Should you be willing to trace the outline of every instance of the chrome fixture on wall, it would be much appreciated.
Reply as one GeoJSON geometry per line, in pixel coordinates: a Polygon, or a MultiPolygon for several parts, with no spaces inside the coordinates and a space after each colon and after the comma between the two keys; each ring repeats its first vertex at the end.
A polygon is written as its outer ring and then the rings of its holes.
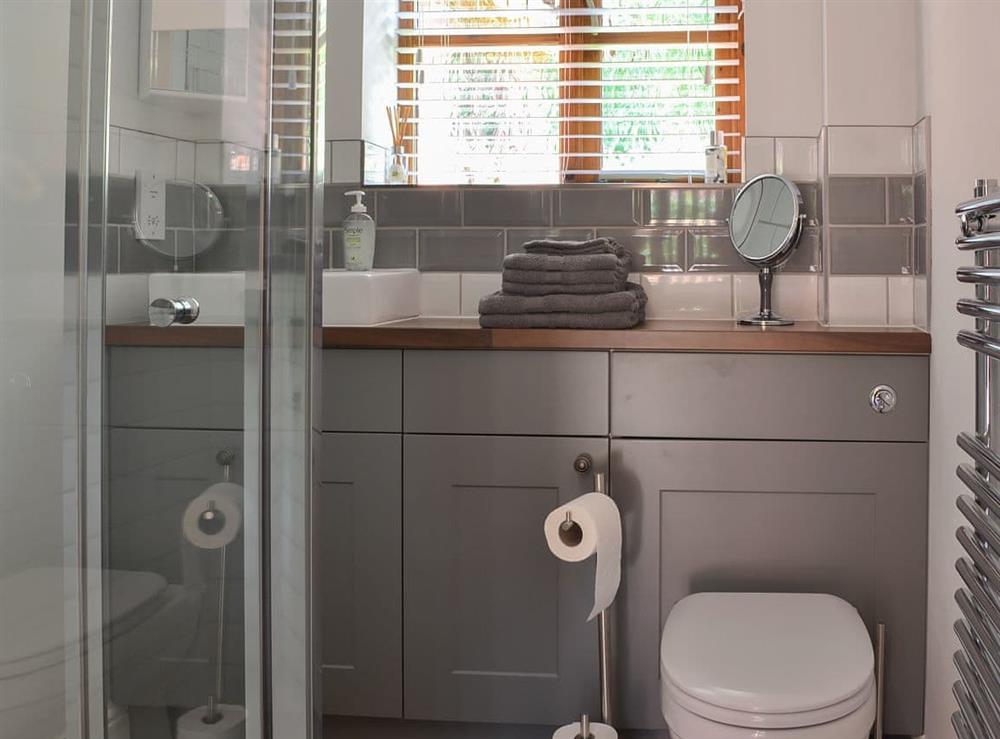
{"type": "Polygon", "coordinates": [[[959,330],[957,343],[976,352],[976,402],[974,434],[962,433],[957,438],[958,446],[972,458],[972,464],[959,464],[957,474],[970,493],[958,496],[957,506],[969,523],[958,528],[956,536],[966,554],[955,563],[963,583],[954,596],[963,616],[953,626],[962,648],[953,655],[960,678],[952,687],[959,709],[952,716],[952,724],[958,739],[984,739],[1000,736],[1000,677],[995,666],[1000,666],[1000,573],[996,552],[1000,549],[1000,492],[993,486],[1000,477],[1000,436],[992,433],[993,424],[1000,421],[996,390],[1000,375],[1000,268],[1000,226],[995,219],[1000,212],[1000,194],[995,180],[977,179],[973,199],[958,204],[955,211],[961,222],[962,235],[955,241],[959,249],[974,252],[976,265],[957,269],[958,281],[975,285],[975,299],[959,299],[956,310],[975,319],[975,330],[959,330]]]}

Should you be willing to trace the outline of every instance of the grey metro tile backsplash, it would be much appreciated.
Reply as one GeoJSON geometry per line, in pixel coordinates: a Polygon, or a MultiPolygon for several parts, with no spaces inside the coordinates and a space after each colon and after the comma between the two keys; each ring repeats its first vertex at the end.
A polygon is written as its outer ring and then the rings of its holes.
{"type": "Polygon", "coordinates": [[[887,222],[891,224],[909,225],[914,223],[915,200],[914,181],[913,177],[892,177],[887,179],[888,185],[888,207],[887,222]]]}
{"type": "Polygon", "coordinates": [[[468,189],[463,192],[463,200],[464,226],[547,226],[551,223],[552,191],[538,189],[494,189],[468,189]]]}
{"type": "Polygon", "coordinates": [[[662,188],[642,191],[647,224],[654,225],[666,224],[692,226],[724,226],[731,210],[734,193],[734,189],[730,187],[701,187],[693,186],[682,188],[662,188]]]}
{"type": "Polygon", "coordinates": [[[910,227],[859,227],[830,227],[830,237],[831,273],[836,274],[898,275],[912,273],[912,259],[911,250],[914,230],[910,227]]]}
{"type": "MultiPolygon", "coordinates": [[[[375,191],[376,217],[378,226],[461,226],[462,220],[461,191],[456,189],[444,189],[386,188],[375,191]]],[[[341,225],[337,223],[330,225],[341,225]]]]}
{"type": "Polygon", "coordinates": [[[553,225],[562,226],[592,226],[643,225],[643,191],[625,188],[581,187],[557,190],[553,207],[553,225]]]}
{"type": "Polygon", "coordinates": [[[831,224],[886,224],[886,179],[882,177],[832,177],[829,182],[829,220],[831,224]]]}
{"type": "Polygon", "coordinates": [[[685,232],[684,228],[614,228],[598,229],[597,236],[611,237],[632,253],[632,270],[636,272],[684,272],[685,258],[684,250],[685,240],[685,232]]]}
{"type": "Polygon", "coordinates": [[[418,239],[418,263],[421,271],[466,272],[476,272],[499,271],[505,249],[505,232],[501,229],[473,228],[475,229],[420,229],[418,239]]]}

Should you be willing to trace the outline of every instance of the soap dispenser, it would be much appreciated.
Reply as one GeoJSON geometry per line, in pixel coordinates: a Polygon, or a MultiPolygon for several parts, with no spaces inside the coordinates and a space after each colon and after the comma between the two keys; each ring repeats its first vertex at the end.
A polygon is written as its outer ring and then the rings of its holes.
{"type": "Polygon", "coordinates": [[[368,212],[363,200],[365,193],[359,190],[346,192],[344,196],[356,198],[356,202],[351,205],[351,213],[343,220],[345,265],[348,270],[357,271],[366,271],[372,269],[374,260],[375,238],[375,224],[368,212]]]}

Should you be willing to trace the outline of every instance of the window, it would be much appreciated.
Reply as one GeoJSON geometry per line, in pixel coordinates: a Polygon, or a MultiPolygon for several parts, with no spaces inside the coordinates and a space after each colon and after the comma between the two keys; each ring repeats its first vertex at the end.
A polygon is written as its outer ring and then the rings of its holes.
{"type": "Polygon", "coordinates": [[[422,184],[539,184],[564,182],[698,180],[702,175],[710,130],[724,131],[732,178],[738,178],[743,127],[742,0],[398,0],[398,100],[406,122],[403,141],[412,181],[422,184]]]}

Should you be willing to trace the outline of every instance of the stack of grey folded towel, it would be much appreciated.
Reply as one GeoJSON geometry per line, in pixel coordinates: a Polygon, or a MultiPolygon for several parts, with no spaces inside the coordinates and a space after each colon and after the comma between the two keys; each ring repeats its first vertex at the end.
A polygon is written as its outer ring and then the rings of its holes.
{"type": "Polygon", "coordinates": [[[503,261],[502,290],[483,298],[479,303],[480,325],[485,328],[556,328],[619,329],[630,328],[645,320],[646,295],[641,286],[627,281],[631,265],[631,255],[613,239],[599,238],[586,241],[537,240],[524,244],[522,253],[509,254],[503,261]]]}

